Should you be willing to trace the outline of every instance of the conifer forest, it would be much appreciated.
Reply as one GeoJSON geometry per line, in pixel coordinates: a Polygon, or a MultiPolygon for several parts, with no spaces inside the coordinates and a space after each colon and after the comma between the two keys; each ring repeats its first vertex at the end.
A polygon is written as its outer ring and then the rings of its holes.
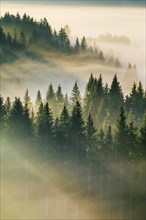
{"type": "MultiPolygon", "coordinates": [[[[0,63],[1,67],[0,84],[0,174],[0,219],[4,220],[9,219],[26,219],[79,220],[83,219],[106,220],[144,220],[146,216],[146,97],[145,80],[142,68],[136,54],[137,64],[133,58],[134,54],[128,52],[128,48],[134,47],[129,36],[124,34],[118,37],[111,34],[101,35],[97,38],[82,36],[72,35],[69,25],[56,29],[49,23],[47,18],[36,19],[26,13],[22,15],[18,11],[15,15],[5,10],[0,17],[0,63]],[[110,53],[105,49],[108,44],[114,48],[126,48],[125,58],[120,54],[110,49],[110,53]]],[[[61,3],[47,3],[52,7],[59,7],[61,12],[61,3]]],[[[84,3],[78,6],[74,3],[65,7],[83,7],[84,3]]],[[[133,11],[137,7],[142,10],[143,6],[135,5],[133,11]]],[[[122,7],[118,0],[116,7],[122,7]]],[[[7,0],[2,6],[8,7],[7,0]]],[[[112,6],[106,5],[107,8],[114,7],[115,1],[112,6]]],[[[87,0],[85,8],[90,6],[87,0]]],[[[33,6],[33,1],[27,5],[33,6]]],[[[130,6],[124,6],[130,10],[130,6]]]]}

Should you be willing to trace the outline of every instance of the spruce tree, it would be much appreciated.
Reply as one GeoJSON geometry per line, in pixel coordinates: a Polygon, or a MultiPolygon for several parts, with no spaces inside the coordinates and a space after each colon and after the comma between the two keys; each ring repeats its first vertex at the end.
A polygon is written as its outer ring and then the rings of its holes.
{"type": "Polygon", "coordinates": [[[77,54],[80,50],[80,44],[78,39],[77,37],[76,42],[74,48],[75,46],[75,52],[77,52],[77,54]]]}
{"type": "Polygon", "coordinates": [[[48,88],[48,90],[46,94],[46,101],[50,103],[54,101],[55,99],[55,94],[52,84],[50,84],[48,88]]]}
{"type": "Polygon", "coordinates": [[[94,85],[94,80],[95,80],[92,73],[91,74],[87,84],[84,97],[84,104],[83,102],[84,109],[83,107],[84,115],[85,120],[88,116],[89,114],[89,113],[91,110],[92,101],[93,97],[94,85]]]}
{"type": "Polygon", "coordinates": [[[24,96],[24,105],[28,105],[27,106],[30,111],[32,107],[31,99],[29,95],[28,89],[27,89],[24,96]]]}
{"type": "Polygon", "coordinates": [[[102,51],[100,51],[98,58],[99,62],[104,63],[105,61],[104,55],[102,51]]]}
{"type": "Polygon", "coordinates": [[[115,122],[115,118],[117,117],[114,117],[118,114],[120,106],[123,105],[124,100],[122,91],[119,81],[118,83],[117,75],[114,75],[114,77],[112,81],[111,87],[109,91],[109,95],[110,107],[110,114],[111,122],[115,122]]]}
{"type": "Polygon", "coordinates": [[[92,98],[91,111],[92,116],[94,120],[95,120],[95,119],[97,115],[97,110],[100,106],[104,96],[104,89],[103,84],[102,75],[100,75],[97,81],[95,78],[94,82],[92,94],[92,98]]]}
{"type": "Polygon", "coordinates": [[[117,156],[121,158],[121,159],[128,156],[127,141],[128,135],[128,131],[127,127],[126,120],[125,112],[123,106],[120,107],[119,119],[117,121],[115,136],[115,143],[117,154],[117,156]]]}
{"type": "Polygon", "coordinates": [[[136,159],[138,155],[137,156],[138,152],[138,141],[137,128],[134,124],[133,120],[132,119],[128,125],[127,130],[128,130],[127,143],[127,151],[128,155],[127,156],[128,160],[132,161],[130,162],[136,161],[136,159]]]}
{"type": "Polygon", "coordinates": [[[64,95],[63,95],[61,86],[59,85],[56,92],[56,96],[57,108],[57,114],[60,115],[60,113],[63,107],[64,99],[64,95]]]}
{"type": "Polygon", "coordinates": [[[90,113],[89,113],[86,124],[85,129],[86,134],[87,146],[87,155],[90,159],[94,159],[91,157],[93,157],[95,152],[96,152],[97,148],[97,131],[94,126],[93,120],[90,113]]]}
{"type": "Polygon", "coordinates": [[[141,155],[144,160],[146,160],[146,115],[145,115],[143,124],[140,130],[140,149],[141,155]]]}
{"type": "Polygon", "coordinates": [[[36,111],[37,112],[42,101],[41,93],[40,90],[38,90],[35,103],[36,111]]]}
{"type": "Polygon", "coordinates": [[[19,41],[22,48],[25,48],[26,46],[26,38],[24,33],[22,29],[22,31],[20,33],[19,41]]]}
{"type": "Polygon", "coordinates": [[[24,108],[20,99],[21,98],[15,98],[15,101],[14,101],[9,115],[7,125],[8,123],[8,133],[9,137],[13,139],[15,141],[19,141],[23,143],[23,139],[27,139],[29,137],[31,128],[31,125],[28,111],[26,107],[24,108]]]}
{"type": "Polygon", "coordinates": [[[49,149],[53,146],[54,142],[54,122],[53,118],[52,113],[49,107],[48,102],[47,102],[43,105],[42,101],[39,108],[39,109],[37,113],[37,118],[36,122],[37,126],[37,134],[39,141],[43,146],[43,151],[47,153],[49,149]]]}
{"type": "Polygon", "coordinates": [[[6,111],[3,98],[0,94],[0,138],[2,138],[4,133],[5,126],[6,112],[6,111]]]}
{"type": "Polygon", "coordinates": [[[81,41],[81,51],[84,52],[87,50],[87,45],[86,38],[84,36],[81,41]]]}
{"type": "MultiPolygon", "coordinates": [[[[56,95],[54,91],[54,89],[51,83],[48,88],[48,90],[46,94],[46,101],[48,102],[53,114],[54,118],[57,117],[60,112],[58,112],[58,108],[57,107],[59,103],[57,102],[56,95]]],[[[61,88],[58,89],[61,91],[58,91],[62,93],[63,92],[59,89],[61,88]]],[[[59,95],[61,95],[60,93],[59,95]]],[[[61,98],[60,96],[59,98],[61,98]]]]}
{"type": "Polygon", "coordinates": [[[105,144],[106,148],[105,146],[108,156],[109,157],[113,156],[113,152],[114,154],[113,149],[113,138],[112,129],[110,125],[109,124],[105,137],[105,144]]]}
{"type": "Polygon", "coordinates": [[[85,133],[84,122],[83,120],[81,106],[79,102],[76,102],[75,106],[73,108],[71,117],[70,134],[70,138],[72,148],[71,151],[75,152],[77,154],[84,155],[86,151],[85,133]]]}
{"type": "Polygon", "coordinates": [[[10,112],[11,106],[11,102],[10,97],[7,97],[6,101],[5,102],[5,107],[7,118],[10,112]]]}
{"type": "Polygon", "coordinates": [[[65,105],[60,115],[59,121],[60,135],[59,141],[62,149],[63,150],[67,152],[69,151],[69,135],[70,121],[70,117],[67,109],[65,105]]]}
{"type": "Polygon", "coordinates": [[[69,99],[67,93],[65,94],[64,103],[64,107],[65,105],[67,109],[70,113],[70,104],[69,99]]]}
{"type": "Polygon", "coordinates": [[[81,97],[77,82],[78,81],[75,81],[72,91],[70,99],[71,101],[72,107],[77,103],[75,102],[79,102],[80,104],[81,101],[81,97]]]}

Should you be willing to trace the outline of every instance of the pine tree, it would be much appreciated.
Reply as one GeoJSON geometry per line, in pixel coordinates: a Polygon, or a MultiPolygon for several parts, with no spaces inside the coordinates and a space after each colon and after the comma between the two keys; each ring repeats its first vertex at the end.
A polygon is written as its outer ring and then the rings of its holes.
{"type": "Polygon", "coordinates": [[[70,113],[70,104],[69,99],[67,93],[65,94],[64,103],[64,107],[65,105],[67,109],[70,113]]]}
{"type": "Polygon", "coordinates": [[[46,153],[48,153],[48,151],[52,146],[54,143],[54,122],[53,118],[52,113],[49,107],[48,102],[47,102],[43,105],[42,101],[39,108],[39,109],[37,113],[36,126],[37,124],[37,134],[39,141],[43,146],[43,151],[46,153]]]}
{"type": "Polygon", "coordinates": [[[71,100],[72,107],[73,106],[77,103],[75,102],[81,102],[81,98],[80,93],[77,82],[76,80],[75,83],[73,87],[70,100],[71,100]]]}
{"type": "Polygon", "coordinates": [[[128,136],[128,131],[127,127],[126,120],[125,112],[123,107],[120,107],[119,119],[117,121],[115,136],[115,142],[116,146],[117,154],[118,157],[123,158],[128,156],[127,142],[128,136]]]}
{"type": "Polygon", "coordinates": [[[26,39],[25,35],[23,31],[21,31],[20,34],[19,41],[23,49],[24,48],[26,47],[26,39]]]}
{"type": "Polygon", "coordinates": [[[95,119],[97,115],[97,110],[100,106],[104,96],[104,90],[102,78],[102,75],[100,75],[97,81],[95,78],[94,82],[92,94],[92,98],[91,111],[92,116],[94,120],[95,120],[95,119]]]}
{"type": "Polygon", "coordinates": [[[99,132],[98,135],[98,148],[101,153],[102,151],[105,147],[105,134],[103,128],[101,127],[99,132]]]}
{"type": "Polygon", "coordinates": [[[110,107],[110,117],[112,122],[115,122],[115,118],[117,117],[114,117],[118,114],[120,106],[123,105],[124,100],[122,90],[117,78],[117,75],[114,75],[114,77],[112,81],[111,87],[109,91],[109,95],[110,107]]]}
{"type": "Polygon", "coordinates": [[[8,119],[8,133],[9,137],[13,139],[14,141],[18,141],[24,143],[24,138],[27,141],[29,137],[31,129],[31,124],[29,116],[29,113],[27,107],[23,107],[22,103],[20,99],[21,98],[15,98],[15,101],[14,101],[11,109],[10,112],[8,119]]]}
{"type": "Polygon", "coordinates": [[[36,111],[37,112],[42,101],[41,93],[40,90],[38,90],[35,103],[36,111]]]}
{"type": "Polygon", "coordinates": [[[52,84],[50,84],[48,88],[48,90],[46,96],[46,101],[50,103],[54,101],[55,99],[55,94],[52,84]]]}
{"type": "Polygon", "coordinates": [[[77,54],[80,50],[80,44],[78,39],[77,37],[76,42],[74,48],[75,46],[75,52],[77,52],[77,54]]]}
{"type": "MultiPolygon", "coordinates": [[[[112,129],[110,125],[109,124],[105,138],[105,142],[106,148],[107,153],[112,154],[113,148],[113,140],[112,129]]],[[[110,156],[112,155],[108,155],[108,157],[110,156]]]]}
{"type": "Polygon", "coordinates": [[[127,153],[128,153],[127,157],[131,162],[135,161],[137,156],[138,150],[138,139],[137,132],[137,128],[134,124],[133,120],[131,120],[127,128],[128,132],[127,143],[127,153]]]}
{"type": "Polygon", "coordinates": [[[28,89],[27,89],[24,96],[24,105],[28,105],[27,106],[30,111],[32,107],[31,99],[29,95],[28,89]]]}
{"type": "Polygon", "coordinates": [[[6,112],[6,111],[3,98],[0,94],[0,138],[2,141],[4,132],[5,126],[6,112]]]}
{"type": "Polygon", "coordinates": [[[30,111],[28,106],[26,102],[25,105],[23,109],[23,114],[24,120],[23,118],[24,122],[25,130],[24,137],[26,142],[27,140],[27,142],[33,139],[32,136],[33,133],[32,128],[32,121],[30,117],[30,111]]]}
{"type": "Polygon", "coordinates": [[[97,149],[97,133],[96,135],[97,130],[95,129],[93,121],[90,113],[89,113],[86,124],[85,128],[87,143],[87,154],[89,155],[87,155],[91,160],[93,156],[97,149]]]}
{"type": "Polygon", "coordinates": [[[57,109],[58,116],[59,115],[61,110],[62,110],[64,101],[64,95],[63,95],[61,86],[59,84],[56,94],[56,99],[58,111],[57,109]]]}
{"type": "Polygon", "coordinates": [[[5,45],[6,40],[6,36],[4,32],[2,27],[0,25],[0,35],[1,47],[4,43],[5,45]]]}
{"type": "Polygon", "coordinates": [[[83,109],[84,111],[84,118],[86,119],[88,117],[90,110],[91,112],[92,99],[93,99],[94,81],[95,80],[92,73],[91,74],[86,87],[84,99],[84,105],[83,103],[84,107],[83,109]]]}
{"type": "MultiPolygon", "coordinates": [[[[59,103],[58,104],[56,97],[57,99],[55,92],[54,93],[54,89],[51,83],[48,88],[48,90],[46,96],[46,101],[48,102],[53,114],[53,115],[55,119],[58,115],[59,114],[58,109],[57,107],[59,103]]],[[[58,89],[61,91],[58,91],[62,93],[63,92],[59,89],[61,88],[58,89]]],[[[60,95],[62,94],[57,94],[60,95]]]]}
{"type": "Polygon", "coordinates": [[[87,50],[87,45],[86,38],[84,36],[81,41],[81,51],[84,52],[87,50]]]}
{"type": "Polygon", "coordinates": [[[143,87],[141,82],[140,81],[137,89],[137,103],[136,103],[138,107],[136,108],[137,112],[137,118],[143,118],[144,112],[145,114],[144,103],[144,92],[143,87]]]}
{"type": "Polygon", "coordinates": [[[66,33],[65,28],[61,28],[58,34],[59,46],[61,50],[62,51],[66,51],[66,49],[70,49],[67,47],[71,45],[70,44],[68,37],[66,33]]]}
{"type": "Polygon", "coordinates": [[[102,63],[106,62],[105,61],[104,55],[102,51],[100,51],[98,58],[98,60],[102,63]]]}
{"type": "Polygon", "coordinates": [[[85,134],[84,122],[82,116],[81,106],[79,102],[76,102],[75,106],[73,108],[71,118],[70,134],[72,150],[74,152],[76,152],[76,154],[80,154],[84,155],[86,150],[85,143],[85,134]]]}
{"type": "Polygon", "coordinates": [[[13,40],[11,34],[8,32],[6,36],[6,38],[7,44],[9,48],[12,48],[13,40]]]}
{"type": "Polygon", "coordinates": [[[10,112],[11,106],[11,102],[10,97],[7,97],[6,101],[5,102],[5,107],[7,118],[10,112]]]}
{"type": "Polygon", "coordinates": [[[140,130],[140,150],[142,158],[144,158],[145,161],[146,157],[146,115],[145,115],[143,124],[140,130]]]}
{"type": "Polygon", "coordinates": [[[61,149],[67,152],[68,152],[69,148],[69,135],[70,121],[70,117],[66,107],[65,105],[60,115],[59,121],[60,135],[59,141],[61,145],[61,149]]]}

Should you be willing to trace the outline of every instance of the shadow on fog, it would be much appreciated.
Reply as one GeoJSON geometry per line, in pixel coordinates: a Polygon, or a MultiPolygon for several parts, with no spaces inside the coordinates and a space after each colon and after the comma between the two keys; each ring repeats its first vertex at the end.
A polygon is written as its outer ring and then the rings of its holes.
{"type": "Polygon", "coordinates": [[[18,144],[3,144],[1,150],[2,155],[1,180],[1,215],[2,219],[54,219],[118,219],[122,220],[127,219],[145,219],[145,214],[144,177],[137,177],[137,172],[144,167],[143,162],[139,162],[136,166],[130,166],[123,161],[121,170],[121,164],[113,162],[108,162],[105,157],[104,159],[100,158],[97,162],[89,166],[88,161],[76,161],[74,157],[62,159],[57,155],[53,155],[51,154],[48,156],[40,154],[39,150],[35,147],[18,144]]]}

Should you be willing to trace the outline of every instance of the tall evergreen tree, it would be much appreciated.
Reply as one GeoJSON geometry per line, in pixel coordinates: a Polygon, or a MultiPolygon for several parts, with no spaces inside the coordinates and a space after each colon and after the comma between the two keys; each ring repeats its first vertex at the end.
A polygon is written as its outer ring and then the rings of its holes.
{"type": "Polygon", "coordinates": [[[75,48],[75,52],[79,53],[77,52],[79,52],[81,47],[79,41],[77,37],[76,42],[74,48],[75,48]]]}
{"type": "Polygon", "coordinates": [[[40,90],[38,90],[35,103],[36,111],[37,112],[42,101],[41,93],[40,90]]]}
{"type": "Polygon", "coordinates": [[[94,120],[95,120],[95,119],[97,115],[97,110],[100,106],[104,96],[104,89],[103,84],[102,75],[100,75],[97,81],[95,78],[94,83],[92,94],[92,98],[91,111],[92,116],[94,120]]]}
{"type": "Polygon", "coordinates": [[[86,124],[85,128],[87,143],[87,156],[91,159],[93,159],[93,155],[95,157],[94,155],[97,149],[97,131],[94,126],[93,120],[90,113],[89,113],[86,124]]]}
{"type": "MultiPolygon", "coordinates": [[[[57,98],[55,93],[54,90],[53,86],[51,83],[48,88],[48,90],[46,94],[46,101],[48,102],[53,114],[54,118],[57,117],[58,113],[58,110],[57,105],[59,104],[56,99],[57,98]]],[[[58,92],[60,93],[60,94],[57,95],[60,95],[60,99],[61,98],[61,94],[62,93],[61,89],[60,87],[58,92]]]]}
{"type": "Polygon", "coordinates": [[[105,137],[105,145],[106,153],[108,157],[108,158],[112,158],[114,154],[113,149],[113,138],[112,129],[110,125],[109,124],[105,137]]]}
{"type": "Polygon", "coordinates": [[[70,99],[71,101],[72,106],[73,106],[77,103],[75,102],[81,102],[81,97],[77,82],[78,81],[75,81],[72,91],[70,99]]]}
{"type": "Polygon", "coordinates": [[[60,115],[60,113],[63,107],[64,99],[64,95],[63,95],[61,86],[59,84],[57,91],[56,92],[56,96],[57,106],[58,110],[57,111],[58,115],[60,115]]]}
{"type": "Polygon", "coordinates": [[[61,146],[62,151],[65,151],[66,153],[69,152],[69,135],[70,121],[70,117],[67,109],[65,105],[60,115],[59,122],[60,133],[59,142],[61,146]]]}
{"type": "Polygon", "coordinates": [[[27,141],[30,135],[31,128],[31,124],[28,111],[26,107],[24,108],[20,99],[21,98],[15,98],[15,101],[14,101],[9,115],[7,125],[8,123],[8,134],[11,139],[12,137],[14,141],[17,141],[22,142],[24,138],[27,141]]]}
{"type": "Polygon", "coordinates": [[[120,106],[123,105],[124,100],[122,90],[117,78],[117,75],[114,75],[114,77],[112,81],[111,87],[109,91],[109,95],[110,107],[110,117],[112,122],[115,122],[115,115],[117,115],[119,111],[120,106]]]}
{"type": "Polygon", "coordinates": [[[138,149],[138,141],[137,128],[134,124],[133,120],[132,119],[128,125],[127,130],[128,131],[127,136],[128,134],[127,139],[127,153],[128,153],[127,157],[131,162],[136,161],[136,159],[138,155],[137,155],[139,150],[138,149]]]}
{"type": "Polygon", "coordinates": [[[7,118],[10,112],[11,106],[11,102],[10,97],[7,97],[7,98],[5,102],[5,108],[7,116],[7,118]]]}
{"type": "Polygon", "coordinates": [[[3,98],[0,94],[0,137],[2,141],[3,133],[4,135],[5,123],[6,115],[6,111],[3,98]]]}
{"type": "Polygon", "coordinates": [[[81,51],[85,52],[87,49],[87,45],[86,38],[84,36],[81,41],[81,51]]]}
{"type": "Polygon", "coordinates": [[[29,95],[28,89],[27,89],[24,96],[24,105],[28,105],[27,106],[30,111],[32,107],[31,99],[29,95]]]}
{"type": "Polygon", "coordinates": [[[141,155],[144,159],[145,161],[146,159],[146,115],[145,115],[143,124],[140,130],[140,149],[141,155]]]}
{"type": "Polygon", "coordinates": [[[123,107],[120,107],[119,120],[118,118],[117,123],[115,135],[115,142],[116,146],[117,154],[118,157],[123,158],[128,156],[127,141],[128,136],[126,135],[128,135],[128,131],[127,127],[126,120],[125,112],[123,107]]]}
{"type": "Polygon", "coordinates": [[[70,136],[71,140],[70,138],[72,149],[70,149],[78,155],[80,154],[84,155],[86,151],[85,142],[85,131],[84,122],[82,116],[81,106],[79,102],[76,102],[75,106],[73,108],[71,118],[70,136]]]}
{"type": "Polygon", "coordinates": [[[95,80],[92,73],[91,74],[87,84],[84,97],[84,110],[83,108],[84,112],[84,118],[87,118],[89,114],[89,113],[91,110],[92,101],[94,88],[94,80],[95,80]]]}
{"type": "Polygon", "coordinates": [[[48,90],[46,94],[46,101],[50,103],[50,102],[54,101],[55,97],[55,93],[52,85],[51,83],[48,88],[48,90]]]}
{"type": "Polygon", "coordinates": [[[106,62],[105,61],[104,55],[102,51],[100,51],[98,58],[98,60],[102,63],[106,62]]]}
{"type": "Polygon", "coordinates": [[[39,141],[42,145],[43,149],[42,150],[46,153],[48,153],[49,149],[51,148],[54,143],[54,123],[52,113],[49,107],[48,102],[47,102],[43,105],[42,101],[39,108],[39,109],[37,113],[37,118],[36,122],[37,126],[37,134],[39,141]]]}
{"type": "Polygon", "coordinates": [[[21,31],[20,34],[19,41],[23,49],[24,48],[26,47],[26,39],[25,35],[23,31],[21,31]]]}

